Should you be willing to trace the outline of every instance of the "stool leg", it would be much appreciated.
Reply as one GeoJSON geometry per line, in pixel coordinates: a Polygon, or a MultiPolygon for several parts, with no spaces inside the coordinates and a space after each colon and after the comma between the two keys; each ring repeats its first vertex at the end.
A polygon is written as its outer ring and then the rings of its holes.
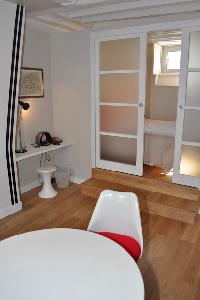
{"type": "Polygon", "coordinates": [[[57,190],[56,192],[51,183],[51,177],[52,173],[51,172],[47,172],[45,173],[40,173],[42,177],[43,181],[43,186],[42,190],[38,194],[40,198],[51,198],[56,196],[57,194],[57,190]]]}

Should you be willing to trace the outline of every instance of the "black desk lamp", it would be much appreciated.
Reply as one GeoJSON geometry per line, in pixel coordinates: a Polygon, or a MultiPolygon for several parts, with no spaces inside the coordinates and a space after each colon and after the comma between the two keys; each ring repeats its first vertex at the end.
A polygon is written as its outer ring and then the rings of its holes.
{"type": "MultiPolygon", "coordinates": [[[[18,136],[19,133],[19,149],[17,149],[17,146],[15,152],[18,153],[23,153],[28,151],[23,147],[22,138],[21,121],[22,108],[24,110],[28,110],[30,106],[29,103],[24,102],[20,100],[19,102],[18,111],[17,128],[17,136],[18,136]]],[[[17,140],[17,139],[16,137],[16,142],[17,140]]]]}

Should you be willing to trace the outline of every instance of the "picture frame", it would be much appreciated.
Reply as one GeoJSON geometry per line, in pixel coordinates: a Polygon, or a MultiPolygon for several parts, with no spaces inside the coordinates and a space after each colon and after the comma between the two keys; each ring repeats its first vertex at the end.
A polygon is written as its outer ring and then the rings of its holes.
{"type": "Polygon", "coordinates": [[[21,68],[21,73],[19,87],[19,98],[40,98],[44,97],[44,80],[43,69],[39,68],[31,68],[23,67],[25,68],[21,68]]]}

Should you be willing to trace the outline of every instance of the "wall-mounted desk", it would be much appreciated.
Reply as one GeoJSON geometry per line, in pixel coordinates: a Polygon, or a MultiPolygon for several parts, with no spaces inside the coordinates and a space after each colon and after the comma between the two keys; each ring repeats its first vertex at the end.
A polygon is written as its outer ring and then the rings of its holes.
{"type": "Polygon", "coordinates": [[[17,162],[29,158],[49,152],[64,148],[72,145],[72,143],[68,142],[63,142],[59,145],[55,145],[43,146],[35,148],[36,147],[31,147],[26,151],[28,152],[22,153],[16,153],[16,160],[17,162]]]}

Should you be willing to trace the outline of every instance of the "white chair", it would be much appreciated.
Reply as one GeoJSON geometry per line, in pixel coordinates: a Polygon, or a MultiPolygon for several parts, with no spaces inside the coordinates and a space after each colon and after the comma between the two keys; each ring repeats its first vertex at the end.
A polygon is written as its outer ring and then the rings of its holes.
{"type": "Polygon", "coordinates": [[[52,198],[56,196],[57,194],[57,192],[53,187],[51,183],[51,181],[52,173],[56,171],[56,167],[54,166],[45,166],[37,169],[37,171],[40,175],[42,179],[43,183],[43,187],[39,194],[38,194],[40,198],[52,198]]]}
{"type": "Polygon", "coordinates": [[[110,232],[125,235],[132,237],[137,240],[140,246],[141,250],[140,258],[143,250],[143,239],[141,222],[139,206],[138,201],[136,194],[129,192],[120,192],[109,190],[104,190],[100,195],[95,208],[88,227],[87,231],[100,232],[110,232]]]}

